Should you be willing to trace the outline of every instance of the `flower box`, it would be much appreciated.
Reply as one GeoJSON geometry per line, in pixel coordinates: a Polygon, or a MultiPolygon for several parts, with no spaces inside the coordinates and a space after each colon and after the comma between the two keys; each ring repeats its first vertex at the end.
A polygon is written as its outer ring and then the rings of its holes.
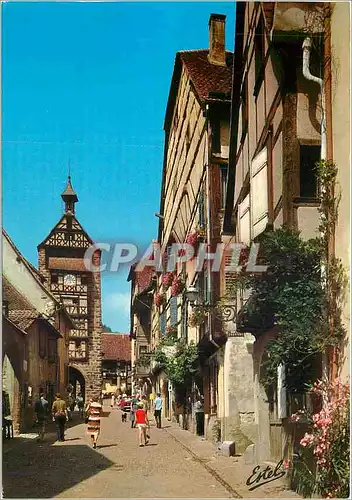
{"type": "Polygon", "coordinates": [[[175,278],[172,283],[171,288],[171,296],[174,297],[175,297],[181,294],[185,288],[185,284],[184,281],[179,278],[175,278]]]}
{"type": "Polygon", "coordinates": [[[154,304],[158,307],[159,307],[163,306],[166,302],[166,298],[164,294],[160,293],[156,293],[154,296],[154,304]]]}
{"type": "Polygon", "coordinates": [[[178,336],[178,330],[177,326],[168,326],[165,331],[166,335],[167,338],[171,340],[172,339],[176,340],[178,336]]]}
{"type": "Polygon", "coordinates": [[[186,243],[190,245],[196,250],[198,247],[200,242],[204,241],[205,234],[204,230],[200,228],[197,228],[193,231],[187,236],[186,243]]]}
{"type": "Polygon", "coordinates": [[[191,327],[196,327],[201,325],[205,322],[206,318],[206,314],[204,311],[200,310],[195,310],[189,318],[188,325],[191,327]]]}
{"type": "Polygon", "coordinates": [[[162,283],[165,290],[167,290],[172,284],[175,278],[175,277],[174,273],[170,272],[166,272],[162,277],[162,283]]]}

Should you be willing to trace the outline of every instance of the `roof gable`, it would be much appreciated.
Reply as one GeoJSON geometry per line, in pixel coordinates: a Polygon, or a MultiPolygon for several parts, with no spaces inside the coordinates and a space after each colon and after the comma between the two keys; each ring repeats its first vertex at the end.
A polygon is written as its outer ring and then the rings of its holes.
{"type": "Polygon", "coordinates": [[[38,249],[44,246],[76,248],[88,248],[93,244],[92,240],[74,215],[65,213],[50,232],[48,236],[38,245],[38,249]]]}
{"type": "Polygon", "coordinates": [[[182,73],[182,68],[184,67],[189,77],[194,89],[196,96],[201,104],[221,102],[230,102],[232,87],[232,76],[233,56],[232,52],[226,51],[226,66],[220,66],[210,63],[208,59],[209,50],[203,49],[201,50],[181,51],[176,54],[173,73],[167,106],[164,124],[164,130],[168,130],[171,124],[174,108],[177,100],[178,90],[182,73]]]}
{"type": "Polygon", "coordinates": [[[102,333],[102,360],[117,360],[131,362],[131,349],[130,336],[126,334],[112,333],[102,333]]]}

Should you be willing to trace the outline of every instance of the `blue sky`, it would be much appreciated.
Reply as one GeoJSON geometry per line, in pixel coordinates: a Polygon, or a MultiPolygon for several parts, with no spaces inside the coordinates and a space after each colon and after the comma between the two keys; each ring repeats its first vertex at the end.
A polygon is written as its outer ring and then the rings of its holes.
{"type": "MultiPolygon", "coordinates": [[[[234,29],[234,3],[41,3],[2,3],[2,126],[3,136],[2,167],[3,197],[3,225],[25,257],[37,266],[37,247],[62,215],[63,207],[60,195],[65,186],[70,158],[73,185],[79,198],[75,214],[94,241],[131,242],[144,247],[157,235],[157,219],[153,214],[159,211],[160,186],[163,154],[163,122],[176,51],[208,48],[208,23],[210,12],[227,14],[226,46],[233,51],[234,29]]],[[[102,275],[103,321],[115,331],[129,332],[129,299],[130,285],[126,280],[129,268],[125,267],[118,272],[102,275]]]]}

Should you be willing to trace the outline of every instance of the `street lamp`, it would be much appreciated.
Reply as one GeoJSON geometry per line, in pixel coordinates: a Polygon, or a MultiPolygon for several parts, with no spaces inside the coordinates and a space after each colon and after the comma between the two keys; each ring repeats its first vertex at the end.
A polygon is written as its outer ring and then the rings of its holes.
{"type": "Polygon", "coordinates": [[[196,287],[192,285],[191,287],[190,285],[186,291],[186,297],[192,307],[194,305],[198,298],[199,293],[197,288],[196,287]]]}

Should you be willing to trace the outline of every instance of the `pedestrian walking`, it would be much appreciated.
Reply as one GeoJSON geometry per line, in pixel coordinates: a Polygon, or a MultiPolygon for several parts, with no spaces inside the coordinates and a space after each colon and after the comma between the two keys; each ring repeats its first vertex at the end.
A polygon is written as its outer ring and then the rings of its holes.
{"type": "Polygon", "coordinates": [[[82,393],[79,393],[76,399],[76,403],[78,408],[80,418],[83,418],[84,404],[84,399],[82,393]]]}
{"type": "Polygon", "coordinates": [[[111,408],[114,408],[115,404],[115,394],[112,394],[111,399],[111,408]]]}
{"type": "Polygon", "coordinates": [[[52,406],[52,411],[53,419],[56,423],[57,427],[57,431],[58,441],[65,441],[64,436],[65,428],[65,424],[68,419],[66,403],[61,397],[59,393],[55,395],[55,400],[52,406]]]}
{"type": "Polygon", "coordinates": [[[143,441],[146,447],[150,438],[149,431],[150,427],[147,415],[147,411],[145,410],[142,402],[140,402],[136,411],[135,416],[136,424],[138,429],[138,433],[139,447],[143,447],[143,441]]]}
{"type": "Polygon", "coordinates": [[[136,426],[135,414],[138,409],[139,405],[139,399],[138,395],[132,398],[131,405],[130,416],[131,428],[135,428],[136,426]]]}
{"type": "Polygon", "coordinates": [[[204,434],[204,397],[200,395],[199,395],[195,404],[194,411],[195,411],[196,425],[196,432],[198,436],[203,436],[204,434]]]}
{"type": "Polygon", "coordinates": [[[162,401],[161,394],[159,393],[157,393],[157,397],[154,402],[154,414],[156,425],[157,428],[161,428],[161,421],[162,405],[162,401]]]}
{"type": "Polygon", "coordinates": [[[46,429],[46,422],[48,418],[49,414],[49,404],[45,397],[43,392],[40,392],[39,397],[34,404],[34,411],[36,415],[36,423],[39,427],[38,432],[38,437],[37,441],[43,441],[46,429]]]}
{"type": "Polygon", "coordinates": [[[98,437],[100,433],[100,422],[102,414],[102,405],[98,401],[93,399],[92,402],[89,403],[87,411],[88,413],[87,432],[91,439],[92,444],[94,449],[96,449],[98,437]]]}
{"type": "Polygon", "coordinates": [[[72,395],[72,393],[69,393],[66,400],[66,403],[67,417],[69,421],[72,420],[72,413],[74,409],[74,404],[75,400],[72,395]]]}

